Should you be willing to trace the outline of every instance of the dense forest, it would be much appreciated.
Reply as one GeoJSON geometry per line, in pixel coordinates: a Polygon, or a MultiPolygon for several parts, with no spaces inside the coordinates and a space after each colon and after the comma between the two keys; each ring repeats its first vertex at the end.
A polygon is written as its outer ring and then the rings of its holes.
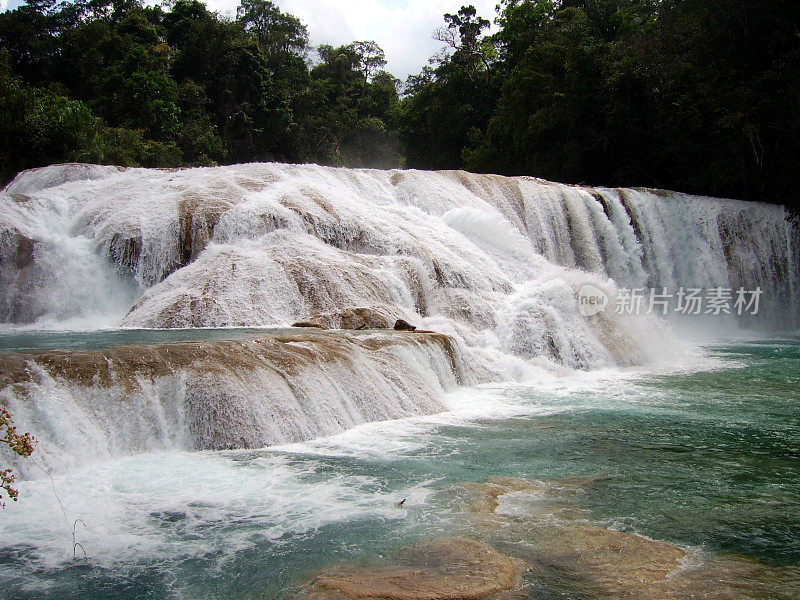
{"type": "Polygon", "coordinates": [[[372,41],[311,48],[306,26],[268,0],[242,0],[234,18],[221,17],[196,0],[182,0],[149,7],[136,0],[28,0],[27,4],[0,16],[0,176],[4,181],[22,169],[63,161],[152,166],[202,165],[271,160],[385,168],[460,169],[513,175],[526,174],[564,182],[661,188],[798,205],[793,177],[800,168],[800,3],[795,0],[502,0],[495,15],[480,16],[471,5],[446,16],[434,35],[445,47],[421,72],[402,83],[385,70],[385,52],[372,41]]]}

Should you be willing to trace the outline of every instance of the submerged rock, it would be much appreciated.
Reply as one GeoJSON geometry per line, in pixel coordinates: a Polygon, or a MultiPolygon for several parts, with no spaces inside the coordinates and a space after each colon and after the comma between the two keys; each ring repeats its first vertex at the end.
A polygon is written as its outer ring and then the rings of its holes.
{"type": "Polygon", "coordinates": [[[771,566],[745,557],[708,554],[639,535],[590,524],[591,513],[579,505],[578,498],[604,484],[609,478],[601,476],[526,481],[515,477],[494,477],[486,482],[460,484],[459,489],[467,492],[466,526],[473,529],[467,537],[445,538],[406,547],[387,559],[333,566],[320,571],[296,597],[300,600],[514,600],[546,598],[578,598],[588,600],[685,600],[689,598],[711,600],[795,600],[800,568],[771,566]]]}
{"type": "Polygon", "coordinates": [[[558,479],[531,481],[508,477],[495,477],[484,483],[466,483],[461,487],[468,491],[466,514],[480,539],[528,565],[524,587],[531,597],[538,597],[534,590],[547,590],[561,597],[618,600],[683,600],[687,598],[725,600],[795,599],[800,570],[795,567],[774,567],[748,558],[724,555],[710,555],[632,533],[605,528],[591,523],[591,513],[579,505],[581,496],[605,482],[604,477],[558,479]]]}
{"type": "Polygon", "coordinates": [[[521,569],[520,563],[485,544],[468,538],[454,538],[438,540],[408,547],[400,551],[391,561],[368,565],[344,565],[324,571],[318,575],[311,588],[304,596],[309,600],[324,600],[329,598],[413,600],[479,600],[518,586],[521,569]]]}
{"type": "Polygon", "coordinates": [[[641,600],[670,598],[663,582],[680,567],[688,554],[678,546],[645,538],[636,534],[608,529],[589,524],[589,512],[581,510],[576,500],[587,490],[603,480],[597,478],[531,481],[514,478],[492,478],[486,483],[463,484],[471,495],[469,506],[473,521],[494,544],[501,545],[524,539],[524,544],[515,544],[518,556],[530,564],[529,578],[538,585],[568,591],[581,597],[641,600]]]}

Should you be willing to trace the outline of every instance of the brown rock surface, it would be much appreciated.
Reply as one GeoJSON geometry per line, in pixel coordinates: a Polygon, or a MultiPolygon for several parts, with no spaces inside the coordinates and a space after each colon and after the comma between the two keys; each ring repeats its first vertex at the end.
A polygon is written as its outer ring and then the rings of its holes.
{"type": "Polygon", "coordinates": [[[131,345],[99,350],[34,350],[22,352],[0,352],[0,389],[6,386],[24,383],[39,378],[33,365],[43,368],[53,378],[85,386],[106,387],[119,384],[131,390],[138,389],[142,380],[150,380],[183,369],[195,369],[203,372],[216,371],[247,371],[268,366],[288,374],[295,374],[309,364],[342,362],[347,364],[351,359],[354,347],[374,351],[393,346],[418,343],[444,348],[453,361],[450,339],[442,334],[430,334],[426,336],[391,335],[363,340],[344,333],[327,332],[309,333],[259,335],[246,340],[163,343],[151,345],[131,345]]]}
{"type": "Polygon", "coordinates": [[[323,328],[336,329],[358,330],[373,329],[390,329],[392,322],[385,312],[373,307],[358,307],[354,308],[344,308],[335,312],[315,314],[308,320],[321,324],[323,328]]]}
{"type": "Polygon", "coordinates": [[[417,329],[417,328],[406,321],[402,319],[398,319],[395,321],[394,328],[395,330],[404,331],[413,331],[417,329]]]}
{"type": "Polygon", "coordinates": [[[323,326],[315,321],[299,321],[292,324],[291,327],[298,328],[305,328],[326,329],[323,326]]]}
{"type": "Polygon", "coordinates": [[[346,565],[323,571],[316,579],[308,594],[309,598],[329,598],[344,597],[354,599],[429,600],[478,600],[518,586],[520,564],[479,541],[463,538],[437,540],[404,548],[391,562],[369,565],[346,565]]]}

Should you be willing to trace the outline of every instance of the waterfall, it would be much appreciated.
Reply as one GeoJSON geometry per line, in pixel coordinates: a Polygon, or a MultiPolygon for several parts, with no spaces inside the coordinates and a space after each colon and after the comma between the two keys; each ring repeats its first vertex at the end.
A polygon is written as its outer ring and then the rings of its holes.
{"type": "Polygon", "coordinates": [[[624,314],[613,310],[613,300],[622,289],[738,288],[763,291],[758,315],[718,315],[719,327],[745,326],[769,330],[797,328],[800,321],[799,237],[781,206],[699,197],[656,190],[595,188],[563,185],[532,178],[441,172],[357,170],[304,165],[260,164],[173,170],[135,169],[69,164],[21,172],[0,194],[0,321],[5,329],[110,327],[147,328],[286,326],[303,319],[339,328],[357,315],[369,315],[368,322],[391,326],[397,317],[445,335],[427,340],[386,333],[371,340],[325,333],[291,341],[254,340],[250,346],[220,342],[184,347],[183,359],[172,346],[139,347],[132,355],[113,350],[64,356],[58,353],[6,355],[1,401],[12,405],[21,425],[40,432],[45,452],[105,456],[153,449],[251,447],[323,436],[362,422],[444,410],[441,394],[459,378],[473,382],[514,379],[530,364],[583,369],[643,364],[663,360],[672,344],[669,330],[655,314],[624,314]],[[575,299],[586,286],[611,298],[609,308],[596,314],[582,314],[575,299]],[[93,440],[85,452],[77,439],[93,440]]]}
{"type": "Polygon", "coordinates": [[[0,322],[61,325],[66,319],[103,319],[104,324],[138,327],[281,325],[319,313],[364,305],[418,319],[443,317],[476,331],[497,330],[496,318],[522,289],[554,279],[567,281],[576,270],[589,278],[631,288],[762,288],[762,318],[750,323],[767,329],[798,326],[797,234],[780,206],[698,197],[654,190],[591,188],[561,185],[526,177],[509,178],[453,172],[380,171],[325,168],[312,165],[254,164],[228,167],[175,170],[124,169],[84,165],[59,165],[22,173],[2,191],[0,206],[0,322]]]}
{"type": "MultiPolygon", "coordinates": [[[[459,384],[477,384],[479,376],[462,360],[462,350],[442,334],[391,333],[282,334],[236,341],[197,342],[122,347],[93,351],[51,351],[0,353],[3,384],[0,401],[9,406],[17,424],[37,433],[36,459],[60,470],[85,461],[145,451],[251,448],[290,443],[340,432],[363,423],[436,413],[446,409],[441,395],[459,384]]],[[[4,447],[0,450],[3,464],[10,460],[24,474],[35,474],[34,466],[24,459],[18,460],[4,447]]]]}

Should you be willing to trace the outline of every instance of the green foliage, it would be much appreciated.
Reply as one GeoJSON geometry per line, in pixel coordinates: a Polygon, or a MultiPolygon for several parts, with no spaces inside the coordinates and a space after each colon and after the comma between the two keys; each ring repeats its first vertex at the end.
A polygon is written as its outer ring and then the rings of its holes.
{"type": "Polygon", "coordinates": [[[480,38],[483,22],[469,6],[445,17],[446,27],[436,35],[453,50],[409,81],[396,120],[406,160],[411,166],[460,168],[507,174],[530,174],[565,182],[661,187],[700,193],[763,200],[797,206],[792,175],[798,166],[795,147],[800,131],[800,95],[797,90],[797,75],[800,71],[800,4],[787,0],[502,0],[497,21],[500,30],[488,38],[480,38]]]}
{"type": "Polygon", "coordinates": [[[181,162],[181,151],[172,142],[158,142],[146,138],[143,130],[106,127],[102,119],[96,117],[85,103],[69,99],[49,90],[27,86],[17,78],[9,75],[7,65],[4,71],[0,59],[0,176],[5,179],[24,169],[59,162],[89,162],[130,166],[172,166],[181,162]]]}
{"type": "Polygon", "coordinates": [[[242,0],[237,10],[237,19],[255,39],[267,55],[289,55],[293,53],[305,53],[308,43],[308,35],[307,30],[300,20],[293,16],[281,12],[276,5],[268,0],[242,0]]]}
{"type": "Polygon", "coordinates": [[[538,176],[569,181],[597,181],[592,170],[610,143],[603,123],[604,83],[602,64],[607,54],[600,30],[584,11],[571,7],[560,9],[536,36],[536,43],[528,48],[516,66],[509,70],[502,92],[489,126],[486,141],[475,151],[466,150],[464,154],[468,165],[473,168],[518,174],[535,172],[538,176]]]}
{"type": "Polygon", "coordinates": [[[3,139],[0,143],[0,168],[5,178],[24,168],[72,159],[125,165],[164,166],[197,165],[260,160],[314,161],[357,166],[396,166],[399,161],[396,142],[388,124],[398,100],[396,80],[386,72],[384,52],[373,42],[365,41],[338,48],[320,47],[320,62],[311,70],[308,61],[308,32],[303,24],[268,0],[243,0],[234,21],[223,19],[197,0],[177,0],[170,8],[146,7],[136,0],[81,0],[59,3],[48,0],[32,0],[18,9],[0,15],[0,49],[4,58],[3,139]]]}
{"type": "Polygon", "coordinates": [[[166,167],[174,166],[181,163],[181,150],[172,142],[158,142],[146,138],[142,130],[119,128],[104,128],[98,146],[98,158],[95,162],[125,166],[166,167]]]}
{"type": "Polygon", "coordinates": [[[489,20],[470,5],[443,16],[443,26],[433,34],[445,47],[420,74],[408,78],[401,99],[396,79],[386,72],[384,51],[371,40],[317,48],[314,62],[305,25],[269,0],[242,0],[234,20],[219,17],[198,0],[179,0],[160,6],[145,6],[137,0],[29,0],[21,8],[0,14],[0,173],[4,178],[23,168],[71,159],[132,165],[197,165],[259,160],[306,161],[349,166],[440,168],[536,175],[560,181],[657,187],[796,204],[793,194],[800,121],[797,75],[800,71],[800,4],[791,0],[500,0],[494,33],[489,35],[489,20]]]}
{"type": "Polygon", "coordinates": [[[478,16],[474,7],[463,7],[457,14],[445,14],[446,27],[436,31],[435,37],[449,46],[450,52],[431,60],[436,67],[426,67],[420,75],[409,78],[406,89],[407,95],[401,102],[395,114],[395,122],[407,166],[418,168],[453,169],[464,167],[462,153],[477,133],[485,130],[495,104],[499,89],[497,78],[493,77],[496,53],[490,39],[481,33],[490,25],[487,20],[478,16]]]}
{"type": "Polygon", "coordinates": [[[387,72],[380,70],[385,64],[384,52],[373,42],[355,42],[349,45],[335,47],[324,44],[317,49],[321,61],[310,71],[310,85],[298,111],[301,132],[300,145],[304,153],[302,160],[342,166],[360,166],[382,168],[397,166],[399,158],[396,140],[388,125],[392,113],[398,101],[397,80],[387,72]]]}
{"type": "Polygon", "coordinates": [[[23,169],[53,162],[76,161],[92,161],[98,159],[97,150],[102,129],[102,121],[94,116],[86,105],[45,90],[29,88],[18,79],[11,77],[0,64],[0,174],[5,178],[23,169]]]}

